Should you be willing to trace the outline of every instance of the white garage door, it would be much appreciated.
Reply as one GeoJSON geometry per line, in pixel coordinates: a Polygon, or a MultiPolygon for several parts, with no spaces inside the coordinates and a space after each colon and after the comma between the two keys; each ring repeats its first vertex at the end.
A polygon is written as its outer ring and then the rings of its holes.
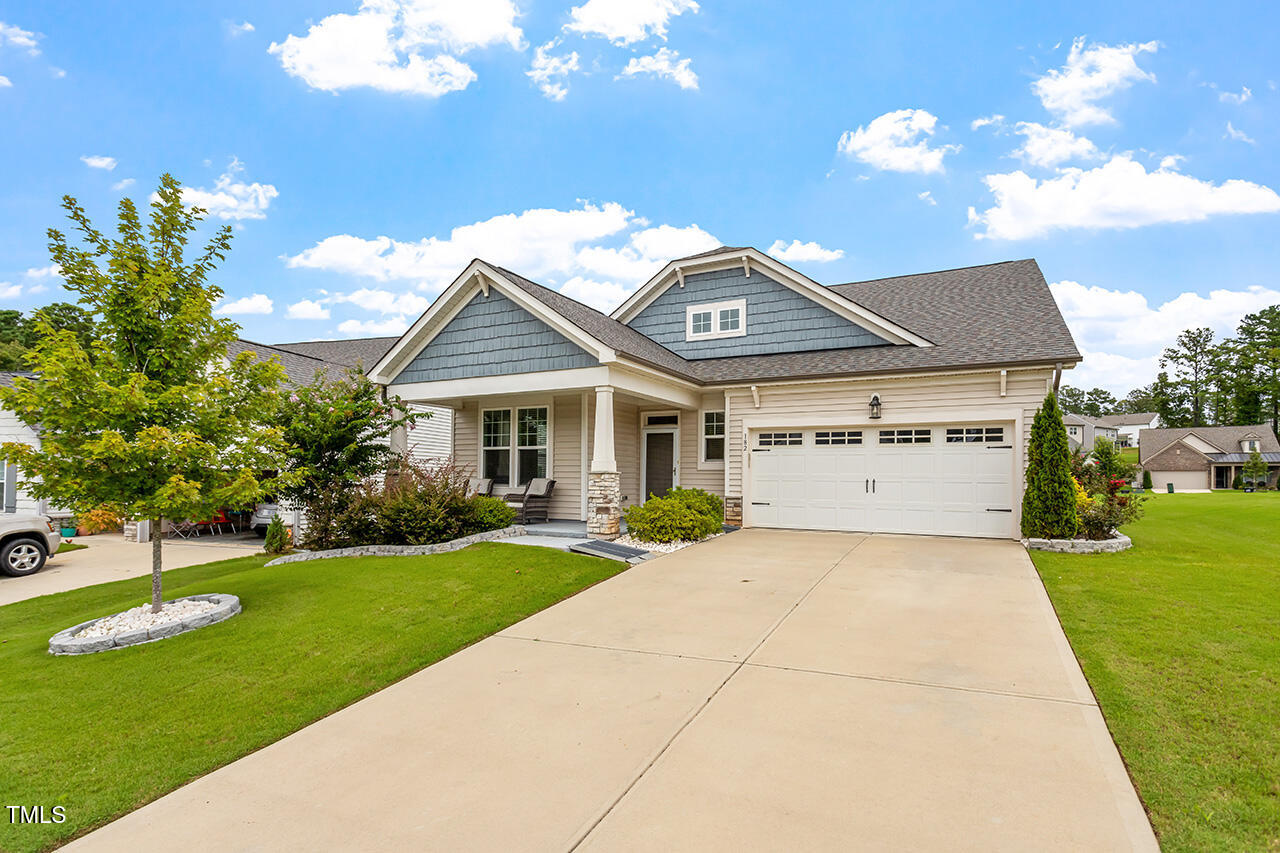
{"type": "Polygon", "coordinates": [[[747,522],[753,526],[1009,538],[1013,536],[1013,424],[959,424],[929,427],[786,429],[764,430],[751,434],[750,485],[747,522]]]}

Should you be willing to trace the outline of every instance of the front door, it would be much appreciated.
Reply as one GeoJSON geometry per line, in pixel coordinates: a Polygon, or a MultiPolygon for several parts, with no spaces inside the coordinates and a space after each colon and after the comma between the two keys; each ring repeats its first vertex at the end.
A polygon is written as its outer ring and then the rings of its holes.
{"type": "Polygon", "coordinates": [[[643,497],[647,500],[650,495],[665,496],[674,484],[675,466],[675,433],[671,431],[647,431],[644,435],[643,497]]]}

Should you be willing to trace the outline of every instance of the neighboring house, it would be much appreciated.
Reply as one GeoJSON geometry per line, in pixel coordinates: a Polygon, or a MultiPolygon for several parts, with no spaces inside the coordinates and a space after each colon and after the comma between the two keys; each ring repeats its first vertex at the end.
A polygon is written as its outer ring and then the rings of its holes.
{"type": "Polygon", "coordinates": [[[1114,443],[1118,443],[1118,431],[1116,427],[1107,425],[1100,420],[1073,413],[1064,413],[1063,421],[1067,431],[1069,446],[1072,451],[1082,450],[1087,453],[1093,450],[1095,439],[1104,437],[1114,443]]]}
{"type": "Polygon", "coordinates": [[[1118,444],[1122,447],[1137,447],[1139,442],[1139,432],[1144,429],[1154,429],[1159,427],[1159,417],[1157,413],[1139,413],[1111,415],[1097,419],[1099,423],[1111,427],[1115,427],[1118,433],[1118,444]]]}
{"type": "MultiPolygon", "coordinates": [[[[0,460],[2,483],[0,490],[2,497],[2,509],[4,513],[27,512],[65,516],[71,514],[50,505],[47,500],[36,498],[20,485],[21,474],[17,466],[6,460],[0,460]]],[[[11,411],[0,407],[0,442],[18,442],[37,447],[41,446],[38,432],[25,424],[11,411]]],[[[0,371],[0,386],[12,387],[14,378],[20,376],[30,378],[36,375],[28,371],[0,371]]]]}
{"type": "Polygon", "coordinates": [[[825,287],[753,248],[723,248],[670,262],[609,316],[496,265],[475,259],[368,373],[404,399],[452,408],[455,458],[496,483],[496,494],[517,490],[535,476],[556,479],[551,509],[555,518],[585,520],[592,536],[616,535],[622,509],[676,486],[703,488],[725,497],[727,522],[750,526],[875,531],[1017,538],[1029,426],[1041,402],[1080,355],[1035,261],[1026,260],[825,287]]]}
{"type": "Polygon", "coordinates": [[[1237,474],[1241,472],[1252,451],[1257,450],[1269,465],[1268,485],[1274,487],[1280,474],[1280,442],[1267,423],[1255,425],[1164,429],[1143,429],[1140,433],[1140,466],[1151,473],[1153,489],[1164,491],[1172,483],[1176,492],[1231,488],[1237,474]]]}

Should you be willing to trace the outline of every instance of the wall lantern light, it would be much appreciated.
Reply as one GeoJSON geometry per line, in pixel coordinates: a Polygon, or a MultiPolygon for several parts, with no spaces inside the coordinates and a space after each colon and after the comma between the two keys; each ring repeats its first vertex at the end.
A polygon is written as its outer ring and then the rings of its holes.
{"type": "Polygon", "coordinates": [[[872,419],[877,419],[881,418],[882,408],[881,400],[879,394],[873,394],[870,400],[869,405],[870,413],[869,417],[872,419]]]}

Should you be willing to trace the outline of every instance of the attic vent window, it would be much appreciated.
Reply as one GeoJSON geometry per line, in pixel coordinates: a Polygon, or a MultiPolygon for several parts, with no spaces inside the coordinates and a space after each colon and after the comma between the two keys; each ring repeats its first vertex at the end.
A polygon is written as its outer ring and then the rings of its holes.
{"type": "Polygon", "coordinates": [[[742,336],[746,334],[747,316],[746,299],[736,299],[714,303],[686,306],[686,341],[717,339],[742,336]]]}

